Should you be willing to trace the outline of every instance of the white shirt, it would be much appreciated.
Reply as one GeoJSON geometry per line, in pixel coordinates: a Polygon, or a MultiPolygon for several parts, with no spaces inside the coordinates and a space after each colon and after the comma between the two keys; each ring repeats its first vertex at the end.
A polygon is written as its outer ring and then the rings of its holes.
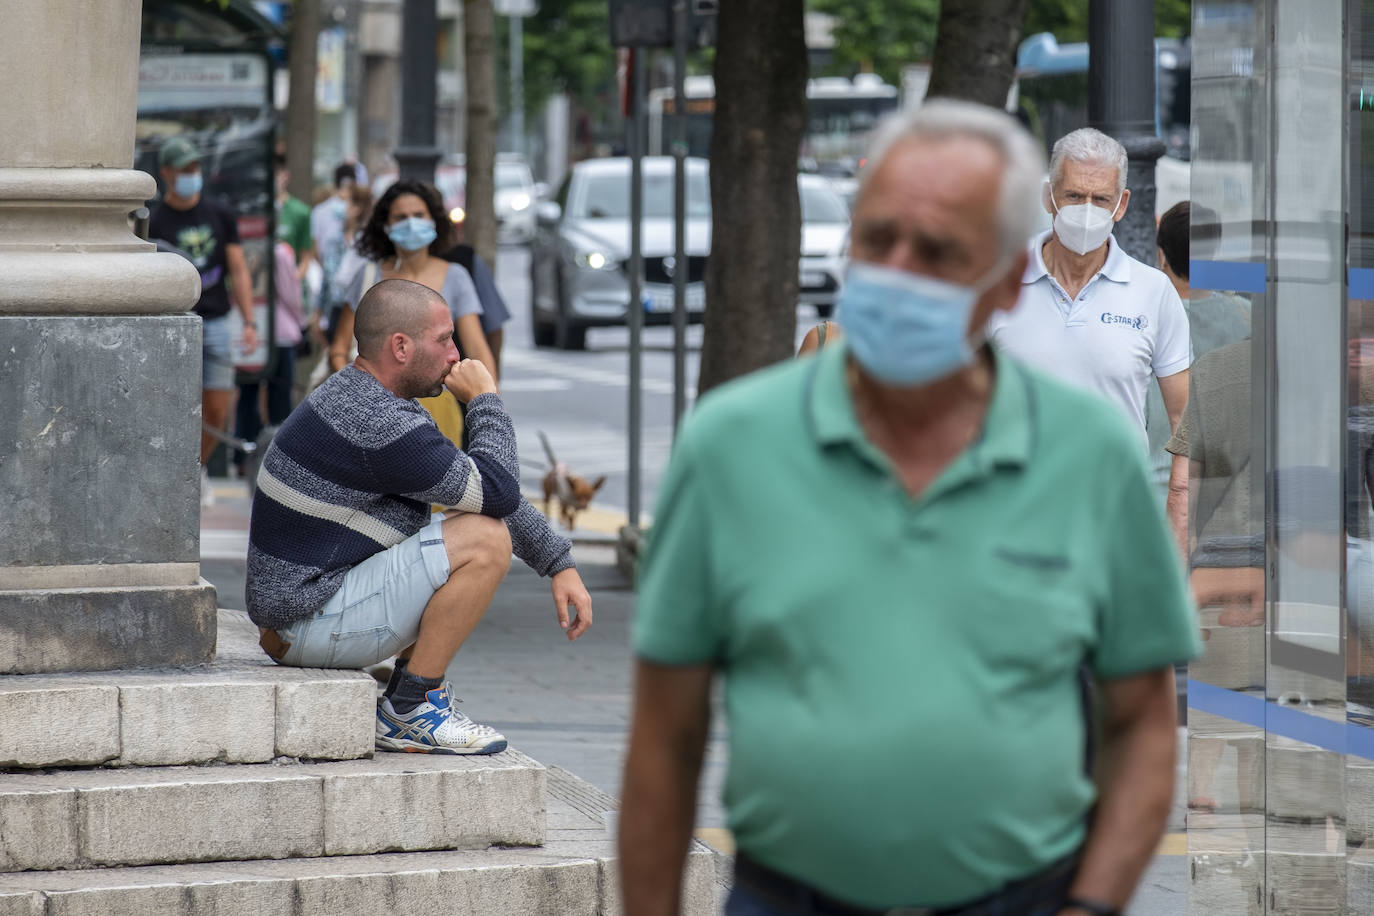
{"type": "Polygon", "coordinates": [[[1047,269],[1041,252],[1051,233],[1047,232],[1032,240],[1020,298],[1013,311],[996,313],[988,324],[988,338],[1004,352],[1065,382],[1097,393],[1119,405],[1145,436],[1145,399],[1155,377],[1167,377],[1187,369],[1191,360],[1188,319],[1182,303],[1164,273],[1127,255],[1110,236],[1105,264],[1072,301],[1047,269]]]}

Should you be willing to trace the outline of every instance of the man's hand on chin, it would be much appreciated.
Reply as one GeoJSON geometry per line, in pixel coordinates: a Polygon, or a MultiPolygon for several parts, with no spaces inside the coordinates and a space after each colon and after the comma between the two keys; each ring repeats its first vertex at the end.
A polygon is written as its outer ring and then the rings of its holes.
{"type": "Polygon", "coordinates": [[[570,642],[575,640],[588,630],[592,624],[593,618],[591,597],[584,586],[579,574],[575,568],[568,568],[554,575],[551,581],[551,588],[560,627],[564,630],[570,642]],[[570,606],[576,610],[576,621],[570,621],[570,606]]]}

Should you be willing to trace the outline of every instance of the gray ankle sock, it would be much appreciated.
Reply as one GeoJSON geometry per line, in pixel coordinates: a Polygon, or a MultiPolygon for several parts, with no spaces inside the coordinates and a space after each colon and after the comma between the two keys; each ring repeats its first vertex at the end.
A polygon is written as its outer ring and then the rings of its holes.
{"type": "Polygon", "coordinates": [[[383,691],[383,696],[389,698],[393,696],[400,682],[402,676],[405,672],[408,659],[397,659],[394,665],[393,670],[383,691]]]}
{"type": "Polygon", "coordinates": [[[417,706],[426,701],[426,692],[442,686],[443,678],[425,678],[416,676],[408,670],[403,670],[390,700],[393,709],[398,713],[404,715],[413,711],[417,706]]]}

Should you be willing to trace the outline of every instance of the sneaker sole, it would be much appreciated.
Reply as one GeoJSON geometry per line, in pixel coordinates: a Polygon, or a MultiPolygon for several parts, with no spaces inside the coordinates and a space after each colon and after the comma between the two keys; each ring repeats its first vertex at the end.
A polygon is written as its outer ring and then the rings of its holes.
{"type": "Polygon", "coordinates": [[[505,751],[509,743],[503,739],[480,747],[460,748],[421,743],[402,739],[388,739],[378,738],[375,743],[378,749],[386,751],[454,755],[490,755],[505,751]]]}

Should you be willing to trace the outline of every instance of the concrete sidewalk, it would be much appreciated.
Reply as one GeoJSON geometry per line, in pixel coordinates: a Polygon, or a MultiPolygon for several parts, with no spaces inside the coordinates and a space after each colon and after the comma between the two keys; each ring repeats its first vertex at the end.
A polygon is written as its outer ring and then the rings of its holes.
{"type": "MultiPolygon", "coordinates": [[[[585,636],[570,645],[558,627],[548,584],[517,560],[482,622],[456,657],[448,672],[462,709],[479,722],[498,728],[518,748],[546,765],[561,767],[618,799],[629,723],[632,691],[632,658],[628,644],[634,595],[625,579],[615,568],[614,549],[591,540],[601,534],[587,526],[588,541],[574,546],[574,558],[593,600],[594,626],[585,636]]],[[[220,481],[216,506],[202,510],[202,574],[219,588],[220,607],[242,608],[248,505],[246,486],[220,481]]],[[[1187,908],[1188,873],[1181,801],[1171,814],[1169,833],[1144,878],[1127,916],[1185,916],[1187,908]]],[[[709,743],[698,801],[698,836],[723,854],[734,852],[719,799],[727,761],[719,702],[709,743]]],[[[1177,781],[1187,783],[1180,765],[1177,781]]]]}

